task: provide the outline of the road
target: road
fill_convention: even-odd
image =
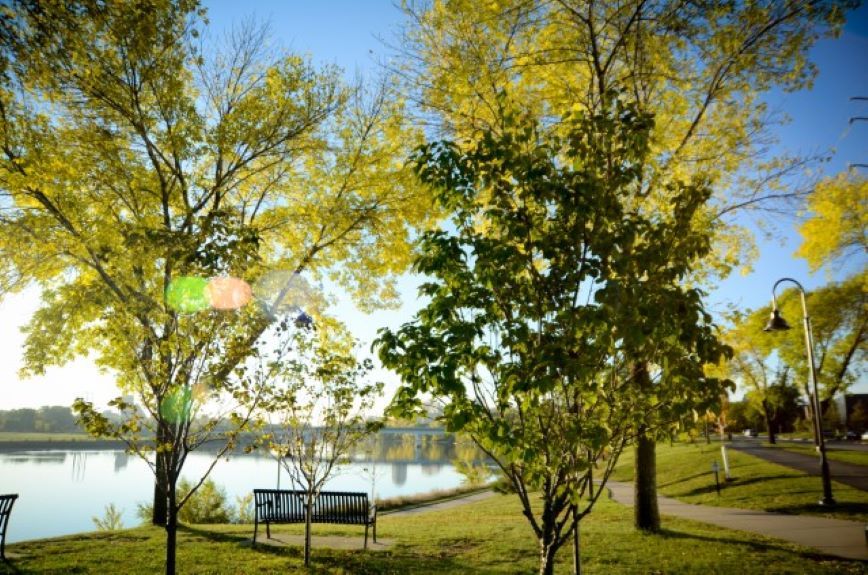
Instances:
[[[730,447],[761,458],[770,462],[789,467],[813,476],[820,476],[821,474],[818,456],[809,455],[778,449],[763,446],[761,440],[744,438],[731,443]],[[830,474],[833,480],[864,491],[868,491],[868,466],[859,465],[829,460]]]

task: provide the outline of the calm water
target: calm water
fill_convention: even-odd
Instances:
[[[113,450],[42,450],[0,453],[0,493],[19,493],[19,498],[14,505],[7,535],[7,542],[63,535],[96,529],[91,517],[102,517],[108,504],[112,503],[123,512],[124,527],[139,525],[136,509],[137,503],[152,503],[153,476],[146,463],[136,456]],[[461,485],[462,477],[451,463],[455,446],[426,445],[424,450],[404,443],[391,448],[387,446],[379,449],[376,464],[363,460],[363,455],[351,464],[344,466],[328,484],[327,489],[371,492],[374,469],[376,497],[381,498],[421,493]],[[225,489],[230,503],[235,504],[235,497],[247,495],[255,488],[275,488],[278,481],[278,467],[275,459],[264,455],[236,455],[219,461],[209,477]],[[204,452],[191,454],[185,464],[183,476],[197,480],[213,460],[213,455]],[[280,488],[291,488],[284,470],[280,475]]]

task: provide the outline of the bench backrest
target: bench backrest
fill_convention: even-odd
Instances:
[[[314,502],[312,513],[312,522],[321,523],[368,524],[370,511],[367,493],[361,492],[332,492],[322,491]],[[254,492],[255,508],[259,521],[266,522],[296,523],[305,521],[305,510],[306,492],[298,490],[274,490],[256,489]]]
[[[17,494],[8,494],[4,495],[0,495],[0,534],[5,534],[6,525],[8,524],[8,519],[11,513],[11,510],[14,503],[18,496]]]

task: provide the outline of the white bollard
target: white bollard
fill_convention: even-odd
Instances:
[[[721,445],[722,458],[724,466],[725,479],[728,481],[731,479],[730,470],[727,454],[726,447],[725,445]]]

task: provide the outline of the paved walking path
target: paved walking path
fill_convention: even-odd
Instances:
[[[731,529],[755,533],[787,541],[816,549],[825,554],[849,559],[868,560],[868,544],[865,533],[865,525],[859,522],[802,515],[788,515],[762,511],[687,504],[668,497],[658,496],[659,511],[663,515],[669,515],[703,522]],[[634,499],[633,484],[609,481],[606,485],[615,501],[632,507]]]
[[[420,505],[415,507],[378,513],[378,516],[389,515],[387,516],[408,515],[449,509],[466,504],[484,500],[496,495],[495,491],[489,490],[477,492],[470,495],[457,497],[449,500]]]
[[[819,461],[819,455],[815,456],[792,452],[784,449],[769,447],[743,442],[734,442],[728,445],[735,449],[777,464],[792,468],[810,475],[819,477],[821,473]],[[828,460],[831,478],[836,481],[864,491],[868,491],[868,466]]]

